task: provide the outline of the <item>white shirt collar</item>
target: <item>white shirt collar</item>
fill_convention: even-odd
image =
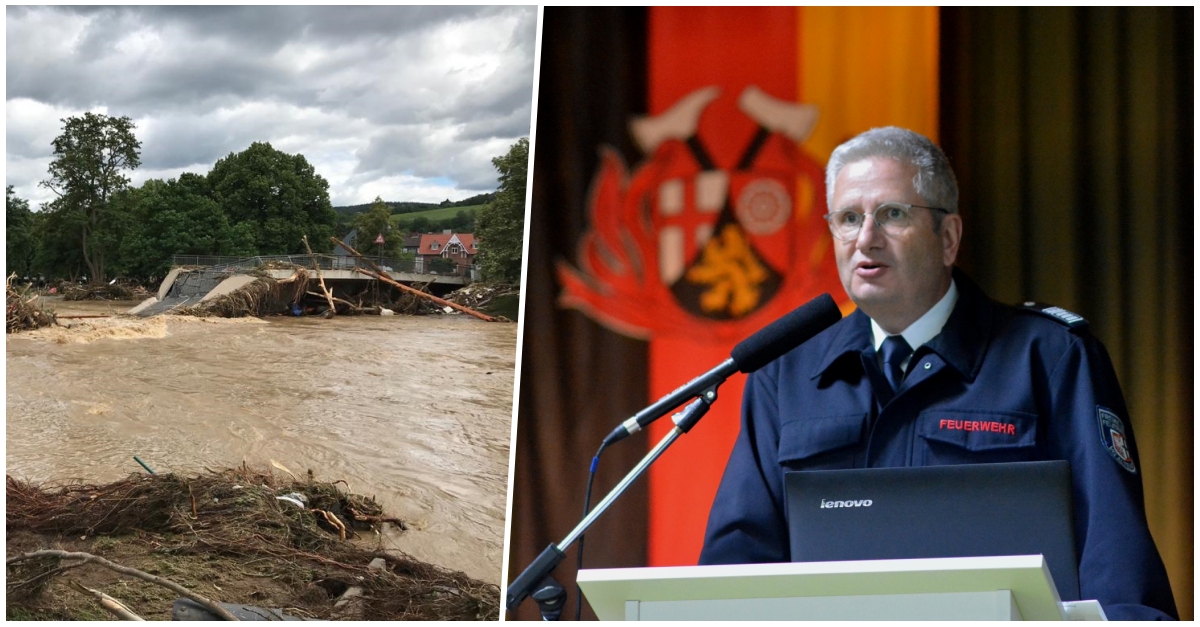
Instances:
[[[958,295],[956,285],[952,278],[951,284],[946,294],[929,310],[904,330],[900,334],[914,351],[919,347],[931,340],[939,334],[947,321],[957,301]],[[882,343],[889,335],[872,319],[871,324],[875,350],[879,350]]]

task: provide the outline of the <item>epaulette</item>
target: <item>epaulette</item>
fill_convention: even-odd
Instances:
[[[1037,314],[1051,319],[1067,327],[1072,331],[1082,331],[1088,328],[1089,323],[1086,319],[1079,315],[1059,307],[1030,301],[1022,304],[1019,308],[1025,311]]]

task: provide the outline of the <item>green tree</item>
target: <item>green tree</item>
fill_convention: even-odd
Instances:
[[[354,227],[358,230],[357,243],[352,244],[357,251],[368,256],[376,256],[380,255],[394,258],[403,245],[403,234],[400,230],[392,228],[391,219],[392,211],[391,207],[377,196],[369,209],[356,215],[353,220]],[[379,235],[384,235],[384,244],[377,244],[376,240]]]
[[[475,220],[475,211],[459,210],[454,217],[453,222],[452,231],[465,233],[473,231]]]
[[[54,211],[51,203],[44,203],[41,211],[34,214],[33,231],[37,246],[32,271],[49,278],[69,278],[73,280],[86,274],[87,268],[77,235],[78,225],[66,211]]]
[[[33,270],[33,264],[37,249],[37,241],[34,235],[34,214],[29,208],[28,201],[16,196],[13,186],[9,185],[6,188],[6,266],[8,273],[15,273],[19,276],[28,276]]]
[[[500,186],[492,202],[480,209],[476,218],[476,236],[479,242],[479,253],[476,259],[485,280],[515,282],[520,280],[524,231],[525,202],[528,176],[529,146],[528,138],[522,138],[512,146],[507,154],[491,160],[499,173]]]
[[[123,242],[121,259],[126,272],[139,278],[160,277],[169,271],[173,256],[178,254],[250,256],[254,254],[254,235],[251,223],[231,227],[223,210],[211,197],[207,177],[185,172],[177,179],[148,181],[140,188],[126,192],[119,196],[115,204],[128,207],[128,215],[132,216],[129,235]]]
[[[424,216],[419,216],[412,219],[408,224],[408,228],[417,233],[428,233],[433,232],[430,220]]]
[[[457,264],[454,260],[441,257],[434,257],[429,259],[427,265],[428,269],[436,273],[445,274],[454,274],[457,269]]]
[[[115,225],[110,214],[110,201],[114,195],[128,187],[129,180],[124,171],[136,169],[140,164],[140,143],[134,135],[134,124],[129,117],[114,117],[88,112],[82,116],[63,119],[64,131],[53,141],[54,157],[49,167],[50,178],[40,184],[55,193],[57,198],[48,204],[49,211],[58,217],[56,221],[79,246],[90,278],[96,282],[105,280],[107,261],[113,252],[122,230]]]
[[[231,154],[217,162],[208,176],[213,198],[224,210],[234,228],[243,228],[241,223],[252,223],[255,237],[255,246],[259,254],[286,254],[303,252],[302,236],[306,235],[315,252],[328,251],[333,247],[328,238],[333,235],[336,217],[329,198],[327,181],[317,173],[302,154],[292,155],[276,150],[268,143],[255,142],[245,151]]]

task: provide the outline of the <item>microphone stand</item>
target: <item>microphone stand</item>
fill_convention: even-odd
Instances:
[[[507,587],[506,606],[509,611],[514,611],[527,597],[532,596],[538,604],[544,620],[557,620],[561,614],[566,596],[565,590],[553,578],[551,573],[565,558],[565,551],[654,463],[678,437],[689,431],[707,412],[717,397],[718,382],[707,389],[681,412],[672,417],[676,425],[608,494],[560,543],[550,545]]]

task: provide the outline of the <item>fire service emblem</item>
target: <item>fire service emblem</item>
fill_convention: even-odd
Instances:
[[[576,307],[616,331],[640,338],[670,335],[712,338],[715,342],[737,340],[817,294],[838,289],[824,213],[823,168],[797,146],[810,135],[818,117],[815,106],[781,101],[750,85],[738,97],[738,111],[757,125],[738,155],[712,154],[697,130],[708,105],[720,96],[720,88],[711,86],[690,93],[661,115],[633,120],[630,133],[647,156],[631,175],[616,152],[605,149],[588,198],[591,225],[577,249],[577,266],[559,262],[563,306]]]
[[[1124,468],[1130,472],[1136,474],[1137,470],[1125,438],[1123,422],[1115,413],[1106,408],[1097,406],[1097,415],[1102,443],[1111,456]]]

